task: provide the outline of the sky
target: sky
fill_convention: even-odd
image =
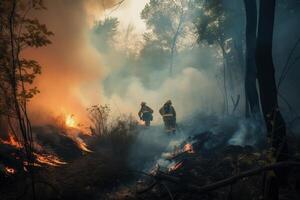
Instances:
[[[88,21],[89,25],[93,25],[94,21],[97,20],[102,20],[106,17],[116,17],[119,19],[121,28],[125,28],[129,25],[133,25],[134,26],[136,31],[140,33],[144,32],[146,28],[145,23],[141,20],[140,15],[140,13],[144,7],[149,1],[150,0],[124,0],[121,4],[117,4],[122,1],[121,0],[117,1],[116,6],[110,9],[108,9],[103,12],[100,12],[104,9],[103,8],[102,0],[97,0],[98,4],[99,7],[95,9],[95,5],[92,3],[93,4],[86,3],[86,7],[88,11]]]

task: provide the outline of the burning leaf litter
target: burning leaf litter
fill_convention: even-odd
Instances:
[[[18,140],[17,141],[16,137],[10,132],[9,131],[8,138],[7,140],[4,140],[0,138],[0,143],[12,146],[18,149],[22,148],[22,146]]]

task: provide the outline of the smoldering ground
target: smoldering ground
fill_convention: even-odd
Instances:
[[[148,128],[141,129],[134,144],[131,149],[131,153],[129,157],[129,164],[135,169],[148,171],[154,168],[158,165],[163,168],[167,169],[172,166],[173,163],[167,159],[167,156],[177,148],[183,148],[183,144],[187,142],[192,144],[195,142],[196,138],[209,132],[211,135],[209,139],[204,143],[202,151],[211,151],[211,149],[218,147],[224,148],[231,145],[240,146],[251,146],[257,149],[263,148],[264,144],[266,144],[266,133],[261,122],[250,119],[242,119],[232,116],[221,117],[216,115],[209,115],[202,113],[198,113],[190,116],[183,120],[178,122],[176,134],[170,134],[166,133],[163,126],[159,125]]]

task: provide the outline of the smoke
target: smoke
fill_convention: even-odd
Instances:
[[[35,83],[41,92],[41,93],[31,100],[30,107],[34,123],[47,123],[53,117],[60,115],[74,114],[75,118],[82,123],[86,122],[86,107],[101,102],[99,83],[104,74],[101,56],[92,46],[89,39],[88,34],[92,20],[103,13],[103,4],[108,8],[116,2],[107,0],[103,1],[91,0],[86,1],[80,0],[70,1],[72,0],[65,0],[61,1],[57,0],[45,1],[47,11],[37,11],[32,13],[32,17],[38,18],[41,22],[46,24],[49,30],[55,33],[55,37],[51,37],[52,44],[44,48],[27,50],[24,54],[25,57],[38,60],[42,67],[42,75],[38,77]]]
[[[148,171],[152,169],[158,164],[161,167],[168,168],[174,164],[174,162],[168,159],[176,148],[182,148],[185,142],[192,143],[203,143],[200,152],[204,154],[211,151],[211,150],[220,148],[223,149],[227,146],[232,145],[245,146],[250,145],[255,148],[262,148],[266,147],[265,144],[266,130],[261,122],[253,119],[242,119],[237,117],[231,116],[208,115],[204,113],[198,113],[186,118],[178,124],[176,134],[169,135],[164,131],[164,127],[160,125],[154,126],[141,130],[136,141],[131,150],[130,163],[137,169]]]
[[[105,13],[103,8],[107,9],[115,5],[116,1],[79,0],[73,1],[68,0],[58,1],[45,1],[47,11],[37,11],[31,15],[38,18],[41,22],[46,24],[49,30],[53,31],[56,35],[51,38],[52,44],[44,48],[27,50],[24,54],[25,57],[36,59],[42,66],[42,75],[36,79],[35,83],[41,92],[30,103],[31,118],[35,124],[45,124],[61,115],[73,115],[77,122],[88,124],[86,108],[95,104],[110,104],[114,116],[123,113],[138,113],[140,101],[145,101],[155,110],[154,123],[162,123],[157,111],[164,102],[171,98],[178,114],[178,119],[180,120],[198,111],[217,112],[222,104],[222,94],[219,89],[219,85],[213,72],[217,66],[216,61],[210,61],[215,56],[205,57],[202,53],[203,60],[195,66],[191,61],[196,55],[187,55],[175,58],[176,68],[173,77],[168,76],[168,63],[164,63],[165,68],[157,70],[154,63],[159,57],[152,55],[146,55],[151,60],[146,65],[144,61],[140,63],[142,67],[139,74],[133,72],[139,63],[131,64],[128,54],[113,50],[111,55],[100,53],[91,39],[91,32],[95,20],[103,19]],[[130,10],[132,2],[124,7]],[[213,63],[213,67],[208,70],[207,65]],[[210,52],[209,48],[203,48],[203,51]],[[126,38],[132,39],[127,31]],[[108,79],[112,80],[110,84],[105,84]],[[138,41],[132,40],[126,42],[135,43]],[[120,41],[126,37],[119,36]],[[145,61],[145,56],[140,59]],[[143,79],[147,75],[147,80]],[[135,32],[130,35],[138,34]],[[115,42],[120,43],[125,41]]]
[[[127,83],[126,87],[123,90],[123,95],[114,92],[110,97],[106,97],[105,101],[110,103],[112,105],[117,105],[121,112],[125,112],[126,113],[134,111],[138,112],[140,102],[145,101],[150,107],[154,109],[154,123],[161,123],[161,118],[158,111],[163,104],[169,99],[171,99],[176,110],[179,121],[197,112],[202,111],[217,112],[221,108],[217,106],[222,104],[222,97],[216,88],[218,87],[211,76],[204,71],[202,71],[189,67],[184,69],[180,72],[172,77],[167,76],[159,77],[164,72],[157,72],[152,76],[162,83],[159,88],[152,89],[145,87],[138,77],[129,77],[125,80],[116,81],[116,85],[123,81]]]
[[[258,140],[262,140],[262,139],[264,136],[264,134],[262,133],[266,132],[265,128],[261,122],[262,121],[258,121],[251,119],[242,119],[238,120],[238,127],[237,131],[235,131],[232,137],[228,142],[230,144],[234,145],[238,145],[243,146],[248,145],[252,146],[255,145]]]
[[[134,145],[133,145],[131,149],[129,158],[129,162],[133,167],[133,168],[142,170],[147,171],[153,168],[157,163],[161,166],[166,166],[170,164],[170,162],[164,159],[164,155],[166,152],[170,152],[174,150],[175,145],[178,145],[188,137],[184,132],[179,132],[179,131],[175,134],[170,135],[165,132],[163,126],[158,125],[156,126],[152,126],[149,128],[140,130]]]

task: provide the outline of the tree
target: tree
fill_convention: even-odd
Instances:
[[[286,126],[279,109],[277,96],[277,88],[275,78],[275,72],[272,53],[273,32],[276,0],[260,0],[259,19],[257,37],[256,59],[257,71],[257,76],[259,84],[260,98],[261,105],[265,123],[270,140],[275,160],[279,161],[287,160]],[[286,174],[284,170],[277,170],[276,173],[277,181],[273,176],[268,176],[267,179],[265,198],[268,199],[278,199],[278,190],[277,179],[281,185],[284,182]]]
[[[276,157],[278,160],[282,160],[284,158],[283,154],[284,154],[285,139],[286,132],[285,123],[279,109],[278,103],[276,82],[275,79],[275,72],[272,53],[273,28],[274,24],[275,6],[275,0],[273,0],[270,2],[265,0],[261,0],[260,5],[259,22],[258,26],[257,43],[256,57],[257,71],[258,83],[259,81],[260,99],[261,103],[265,121],[268,133],[271,138],[272,142],[272,147],[274,148]]]
[[[208,1],[206,2],[199,0],[198,3],[198,16],[195,21],[195,25],[197,28],[198,42],[206,42],[211,45],[215,44],[218,45],[221,51],[223,59],[223,76],[224,98],[224,112],[228,113],[228,100],[227,83],[226,79],[227,75],[227,70],[226,70],[228,62],[229,56],[228,58],[227,52],[225,48],[227,39],[225,33],[225,28],[227,25],[227,17],[221,1],[219,0]]]
[[[117,29],[119,24],[119,22],[117,18],[106,18],[106,19],[96,22],[94,26],[93,25],[92,34],[93,32],[92,39],[93,43],[95,43],[95,47],[101,52],[106,53],[110,51],[112,47],[114,38],[117,33]]]
[[[26,48],[37,48],[45,46],[51,43],[48,37],[52,35],[53,33],[47,30],[46,26],[42,24],[36,19],[27,18],[28,13],[32,10],[36,10],[45,9],[42,0],[6,0],[0,2],[0,12],[1,27],[0,34],[1,38],[0,47],[1,52],[0,61],[0,80],[1,110],[0,115],[7,118],[10,126],[10,131],[14,133],[19,139],[23,146],[28,164],[29,170],[32,176],[32,188],[34,191],[34,184],[32,167],[34,162],[33,149],[33,140],[30,121],[27,112],[27,102],[38,92],[37,88],[31,86],[36,76],[41,73],[41,66],[34,60],[26,59],[21,57],[22,51]]]
[[[198,42],[205,42],[210,45],[214,45],[218,47],[221,56],[223,60],[223,77],[224,99],[224,112],[229,114],[229,98],[232,98],[232,111],[234,112],[239,101],[241,91],[242,87],[240,86],[244,79],[242,74],[244,65],[243,54],[243,41],[241,37],[242,30],[240,24],[241,24],[240,15],[240,8],[233,5],[239,5],[237,1],[233,3],[232,1],[212,0],[208,1],[202,0],[197,0],[196,3],[197,16],[194,23],[197,28]]]
[[[172,75],[173,71],[174,60],[174,56],[180,47],[179,46],[180,40],[184,38],[188,28],[188,22],[187,18],[191,8],[190,4],[191,0],[164,0],[160,1],[156,0],[150,0],[150,1],[141,12],[141,17],[146,23],[148,30],[149,31],[145,34],[146,42],[147,43],[152,44],[151,46],[156,45],[157,51],[163,51],[167,52],[169,59],[169,74]],[[150,45],[146,44],[145,47]],[[183,46],[185,44],[180,44]]]
[[[246,59],[245,82],[245,89],[247,102],[246,104],[247,108],[249,106],[252,115],[256,115],[259,111],[259,102],[257,89],[256,84],[257,77],[256,74],[257,73],[255,59],[256,43],[257,21],[257,12],[256,1],[248,0],[244,0],[245,9],[246,17]]]

